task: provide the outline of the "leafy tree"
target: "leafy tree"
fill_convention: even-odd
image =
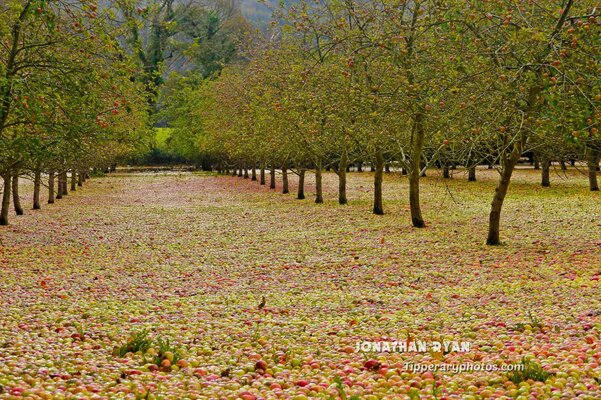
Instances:
[[[500,171],[500,177],[491,206],[487,244],[500,245],[500,219],[502,207],[510,184],[512,174],[539,123],[544,103],[554,96],[551,90],[559,79],[565,79],[568,70],[561,59],[569,44],[563,38],[570,29],[570,22],[588,18],[594,7],[593,2],[565,0],[544,2],[532,1],[521,1],[509,3],[503,1],[471,2],[464,12],[464,36],[472,38],[475,60],[479,62],[487,80],[489,97],[496,100],[495,113],[491,116],[499,121],[497,137]],[[581,71],[574,69],[569,72],[580,76]]]
[[[52,184],[56,173],[59,178],[58,198],[67,194],[67,171],[71,170],[74,183],[77,169],[84,168],[83,161],[102,155],[111,160],[128,150],[142,130],[144,123],[144,106],[140,104],[139,88],[130,78],[133,71],[132,66],[120,52],[118,44],[109,33],[108,14],[100,13],[96,4],[76,1],[60,1],[44,2],[16,0],[5,4],[1,12],[4,17],[1,41],[6,45],[0,48],[2,62],[0,84],[0,170],[4,183],[4,189],[0,223],[7,224],[11,190],[14,195],[16,214],[21,214],[17,193],[19,176],[27,170],[35,170],[34,208],[40,208],[39,189],[42,170],[48,170]],[[54,201],[52,186],[50,202]]]

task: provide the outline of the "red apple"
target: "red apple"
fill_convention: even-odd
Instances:
[[[267,364],[264,360],[260,360],[255,363],[255,368],[256,370],[260,369],[264,371],[267,369]]]
[[[371,359],[364,363],[364,367],[369,370],[378,370],[381,366],[381,365],[378,361]]]

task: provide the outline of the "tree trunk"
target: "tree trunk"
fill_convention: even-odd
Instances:
[[[589,181],[589,186],[591,191],[599,191],[599,187],[597,177],[597,171],[599,163],[599,159],[601,154],[601,151],[590,148],[589,155],[587,161]]]
[[[62,186],[63,196],[69,195],[68,194],[68,179],[67,172],[66,170],[62,172],[62,182],[63,188]]]
[[[266,183],[266,176],[265,166],[263,165],[260,170],[260,185],[265,185]]]
[[[542,187],[550,187],[550,170],[551,162],[547,159],[543,158],[542,160],[541,183]]]
[[[409,194],[411,217],[413,226],[419,228],[425,227],[425,223],[422,216],[421,212],[419,192],[419,181],[421,173],[421,159],[425,137],[422,114],[418,114],[415,116],[414,127],[414,134],[411,158],[411,170],[409,176]]]
[[[468,168],[468,180],[469,182],[473,182],[477,180],[476,177],[476,167],[474,166],[472,166]]]
[[[249,176],[248,169],[245,164],[244,169],[244,179],[249,179]]]
[[[63,195],[62,190],[63,185],[62,184],[62,174],[63,173],[59,172],[55,175],[57,176],[57,180],[56,197],[54,198],[58,199],[62,199]]]
[[[315,203],[319,204],[323,203],[323,198],[322,177],[322,164],[321,160],[315,164],[315,184],[316,190],[315,199]]]
[[[384,159],[383,154],[381,150],[377,150],[375,156],[375,168],[376,170],[374,176],[374,194],[373,213],[377,215],[384,215],[383,204],[383,194],[382,190],[383,182],[383,173]]]
[[[240,165],[238,168],[238,177],[243,177],[243,169]]]
[[[301,200],[305,198],[304,190],[305,176],[306,170],[301,168],[299,171],[299,179],[298,184],[297,199]]]
[[[357,165],[357,172],[363,172],[362,165],[363,167],[363,162],[358,162]]]
[[[425,223],[421,214],[420,200],[419,193],[419,182],[420,174],[418,169],[415,173],[413,170],[409,176],[409,194],[410,206],[412,225],[417,228],[425,227]]]
[[[10,205],[11,187],[11,181],[12,181],[10,172],[3,175],[3,190],[2,203],[0,211],[0,225],[8,225],[9,223],[8,217]]]
[[[500,220],[502,207],[509,187],[513,171],[522,154],[523,145],[522,140],[516,142],[513,150],[510,155],[506,157],[502,162],[502,170],[491,205],[491,210],[489,216],[489,226],[487,242],[488,245],[500,245]]]
[[[37,210],[41,209],[40,199],[41,177],[41,171],[39,168],[34,171],[34,182],[33,203],[33,210]]]
[[[391,173],[390,165],[388,164],[386,164],[385,167],[385,172],[387,173]],[[377,166],[376,169],[377,171]]]
[[[73,169],[72,168],[71,175],[70,190],[72,191],[76,191],[77,181],[77,175],[75,171],[77,170]]]
[[[48,204],[53,204],[55,200],[55,192],[54,194],[55,186],[55,176],[54,171],[50,170],[48,174],[49,175],[48,180]]]
[[[563,160],[560,160],[561,171],[562,170],[564,171],[567,170],[567,166],[565,162],[566,161],[562,159]]]
[[[534,162],[533,162],[535,171],[540,169],[540,165],[539,158],[537,154],[534,154],[533,158]]]
[[[408,175],[407,169],[403,167],[402,169],[401,167],[401,174],[406,176],[407,175]]]
[[[14,208],[16,215],[23,215],[24,211],[22,207],[20,202],[19,191],[19,178],[18,173],[15,173],[12,178],[12,186],[13,202]]]
[[[489,225],[487,241],[487,245],[500,245],[500,220],[503,203],[506,196],[514,169],[520,159],[527,141],[527,135],[523,130],[519,138],[514,143],[513,148],[510,154],[503,157],[502,164],[502,170],[491,205],[491,210],[489,216]],[[529,89],[527,105],[524,111],[526,119],[528,118],[536,106],[538,96],[544,88],[536,85]]]
[[[84,174],[83,170],[79,170],[78,174],[77,174],[78,179],[77,186],[82,187],[85,180],[85,172]]]
[[[276,187],[275,167],[272,166],[270,169],[270,189],[275,189]]]
[[[286,165],[285,165],[283,166],[282,167],[282,180],[283,186],[282,193],[284,194],[288,194],[289,192],[288,170],[288,169]]]
[[[339,204],[343,205],[348,203],[346,192],[347,180],[347,174],[346,170],[348,157],[345,149],[342,154],[340,159],[338,168],[339,186]]]
[[[253,181],[257,181],[256,166],[254,163],[251,170],[251,180]]]
[[[450,172],[448,164],[444,163],[446,164],[443,167],[443,178],[446,179],[450,179]]]

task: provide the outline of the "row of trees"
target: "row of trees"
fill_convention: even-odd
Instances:
[[[142,156],[155,146],[152,125],[160,119],[158,97],[165,87],[165,79],[171,71],[192,71],[205,79],[231,62],[238,60],[238,45],[253,39],[252,30],[233,1],[164,0],[8,0],[0,3],[0,175],[3,181],[0,225],[8,224],[11,197],[18,216],[23,213],[19,200],[19,178],[31,178],[34,182],[34,209],[40,209],[40,188],[47,183],[50,203],[66,194],[67,174],[71,176],[73,189],[83,180],[90,168],[113,166],[118,161]]]
[[[50,204],[67,193],[67,176],[70,170],[72,190],[84,181],[90,167],[112,165],[115,160],[131,152],[147,129],[147,87],[136,79],[138,68],[118,43],[113,15],[107,10],[100,10],[95,3],[83,0],[8,0],[0,4],[0,171],[3,183],[0,225],[8,224],[11,193],[17,215],[23,213],[18,194],[20,177],[32,177],[34,181],[33,209],[41,208],[40,191],[43,177],[47,177]]]
[[[499,169],[499,179],[491,205],[487,244],[500,244],[500,213],[515,168],[525,152],[535,152],[546,171],[551,161],[569,159],[587,163],[591,190],[598,190],[597,171],[601,149],[600,122],[601,89],[599,56],[601,13],[594,0],[491,0],[487,1],[391,0],[366,1],[348,0],[303,2],[277,11],[272,38],[258,47],[244,66],[224,70],[216,80],[190,83],[190,78],[182,78],[182,89],[164,98],[164,113],[177,137],[185,138],[188,146],[222,170],[260,167],[262,183],[265,169],[282,169],[285,186],[289,169],[299,174],[301,198],[305,171],[316,171],[316,202],[322,202],[321,175],[325,168],[333,168],[339,177],[339,203],[346,203],[346,172],[349,164],[358,161],[372,162],[375,170],[373,212],[382,215],[382,175],[387,165],[395,165],[408,175],[411,221],[414,227],[424,227],[419,190],[420,177],[428,166],[464,165],[475,180],[475,166],[486,162]]]

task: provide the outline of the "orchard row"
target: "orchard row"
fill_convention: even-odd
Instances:
[[[514,170],[524,155],[529,154],[541,162],[547,178],[551,162],[571,160],[587,170],[592,192],[598,190],[597,171],[601,149],[600,121],[601,89],[599,56],[601,12],[593,0],[448,1],[342,1],[303,2],[277,10],[272,36],[250,55],[248,64],[224,69],[217,80],[193,84],[183,81],[181,90],[164,99],[165,113],[173,129],[172,140],[193,145],[195,152],[221,170],[254,168],[292,170],[302,177],[309,169],[316,173],[316,202],[322,202],[321,173],[326,167],[335,170],[339,178],[339,203],[346,203],[346,170],[354,162],[370,162],[375,169],[373,213],[382,215],[382,175],[387,165],[393,165],[408,175],[410,187],[408,195],[413,227],[425,226],[420,205],[420,177],[430,165],[446,169],[459,164],[469,169],[474,180],[475,166],[486,163],[499,169],[499,180],[492,201],[487,242],[492,245],[500,244],[500,215]]]
[[[124,52],[118,40],[123,27],[116,23],[110,10],[101,10],[92,2],[81,0],[8,0],[0,4],[0,171],[3,183],[0,225],[8,225],[11,193],[17,215],[23,213],[18,200],[19,177],[31,177],[35,183],[34,208],[40,208],[39,189],[46,177],[50,191],[48,203],[54,202],[54,192],[59,197],[67,193],[67,172],[71,171],[73,189],[77,183],[82,184],[91,167],[111,165],[116,158],[129,153],[139,142],[140,136],[147,128],[148,85],[137,77],[139,67]]]

